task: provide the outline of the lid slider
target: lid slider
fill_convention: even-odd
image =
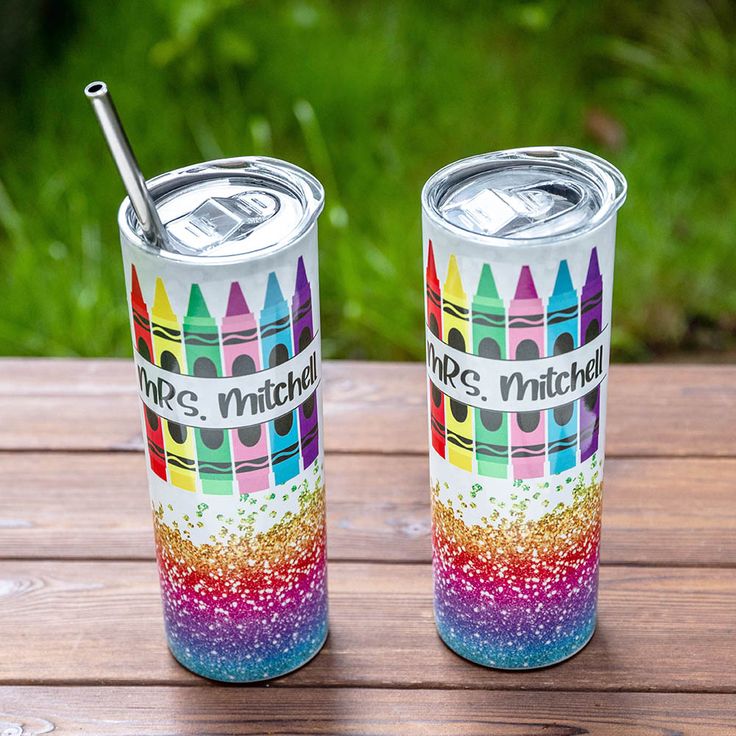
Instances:
[[[245,238],[256,228],[274,216],[280,209],[280,201],[266,190],[251,190],[228,197],[212,197],[205,200],[192,211],[168,222],[165,227],[170,237],[176,240],[179,247],[183,252],[203,252],[216,247],[223,243]]]

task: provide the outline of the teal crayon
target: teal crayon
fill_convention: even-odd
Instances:
[[[260,316],[260,338],[263,363],[265,367],[273,368],[291,359],[294,355],[291,325],[291,313],[283,295],[275,272],[271,272],[268,278],[264,306]],[[269,441],[272,471],[275,483],[279,485],[287,482],[300,473],[300,446],[296,412],[291,410],[269,423]]]
[[[507,356],[506,343],[507,322],[505,306],[498,293],[492,271],[488,264],[484,264],[481,273],[476,293],[472,301],[471,317],[472,329],[473,352],[477,355],[488,359],[505,360]],[[480,475],[502,478],[507,478],[509,459],[508,420],[506,412],[489,409],[475,408],[475,451],[477,468]]]
[[[197,284],[192,284],[187,312],[183,320],[183,331],[186,356],[189,373],[196,376],[212,378],[223,376],[219,331],[215,320],[211,317],[200,288]],[[228,432],[218,428],[196,428],[195,439],[197,462],[197,472],[203,493],[215,495],[230,495],[233,491],[233,466]]]
[[[578,347],[578,323],[579,319],[578,296],[574,288],[566,260],[561,260],[553,291],[548,302],[546,320],[548,355],[553,356],[560,355],[571,351]],[[564,472],[575,466],[578,441],[577,425],[578,421],[577,402],[571,401],[548,410],[547,451],[550,473],[555,474]]]

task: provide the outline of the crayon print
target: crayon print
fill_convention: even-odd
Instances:
[[[163,281],[156,278],[154,300],[151,313],[152,340],[156,365],[165,370],[176,373],[186,373],[186,363],[180,326],[169,301]],[[164,435],[169,481],[179,488],[190,491],[196,491],[196,462],[194,436],[191,428],[179,423],[163,420]]]
[[[190,375],[208,378],[222,377],[223,373],[218,329],[215,320],[211,317],[200,288],[196,283],[191,286],[187,312],[182,322],[185,352]],[[203,493],[215,495],[231,495],[233,488],[233,472],[228,432],[219,428],[195,428],[195,437],[197,461],[197,472]]]
[[[289,308],[283,296],[276,274],[269,273],[264,304],[260,317],[260,332],[262,356],[264,367],[274,367],[289,360],[293,355]],[[298,474],[300,469],[299,457],[300,453],[299,436],[296,420],[296,412],[292,411],[269,423],[269,441],[272,470],[275,484],[283,484]]]
[[[426,272],[426,296],[427,326],[430,332],[436,337],[442,339],[442,304],[440,284],[437,274],[432,243],[430,239],[428,247],[428,256]],[[430,423],[432,447],[440,456],[445,457],[446,453],[445,398],[442,392],[432,383],[431,378],[428,377],[428,384],[430,415]]]
[[[547,353],[552,356],[564,354],[578,348],[578,296],[573,286],[567,261],[561,260],[553,291],[547,304]],[[555,407],[547,412],[547,450],[550,474],[558,474],[564,472],[575,466],[577,446],[577,402],[573,401]]]
[[[232,282],[230,289],[226,313],[221,323],[224,370],[226,376],[250,375],[261,370],[261,360],[258,339],[258,330],[255,315],[250,311],[238,282]],[[247,494],[269,488],[269,474],[270,462],[267,441],[267,432],[265,424],[256,424],[242,427],[230,431],[235,474],[240,494]]]
[[[489,359],[502,360],[506,359],[506,313],[504,304],[498,293],[491,269],[488,264],[483,264],[477,290],[472,303],[471,317],[473,336],[473,353]],[[475,408],[475,452],[478,474],[485,476],[507,478],[509,449],[508,442],[508,417],[506,412],[487,409]]]
[[[510,303],[508,318],[509,355],[512,360],[526,360],[537,359],[544,356],[544,310],[542,302],[538,296],[529,266],[523,266],[518,280],[515,294]],[[510,416],[512,456],[512,463],[514,478],[535,478],[544,475],[545,455],[545,421],[544,412],[538,411],[517,412]]]
[[[304,350],[311,342],[314,336],[311,287],[307,276],[303,258],[298,258],[295,290],[292,300],[292,319],[293,341],[295,354]],[[305,470],[310,467],[318,455],[319,447],[318,416],[318,403],[317,388],[311,394],[298,408],[298,419],[302,461],[302,466]]]
[[[597,249],[593,247],[591,254],[586,277],[581,294],[580,323],[580,344],[587,344],[597,337],[602,329],[602,297],[603,285],[598,260]],[[596,385],[580,402],[579,438],[581,462],[587,460],[598,450],[599,442],[600,412],[600,388]]]
[[[468,299],[463,287],[455,255],[450,255],[448,273],[443,292],[443,341],[457,350],[468,352],[471,345],[470,334]],[[473,424],[472,413],[467,405],[445,396],[445,406],[447,449],[447,459],[451,464],[469,471],[472,469],[473,449]]]
[[[150,319],[140,286],[135,266],[132,266],[131,310],[132,309],[135,348],[142,357],[153,364],[153,347],[150,324]],[[164,446],[162,419],[142,402],[147,440],[147,452],[151,469],[163,480],[167,480],[166,465],[166,456]]]

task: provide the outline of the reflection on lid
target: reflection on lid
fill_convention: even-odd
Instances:
[[[223,243],[245,238],[256,228],[274,216],[280,210],[280,201],[268,192],[260,190],[250,190],[227,197],[209,197],[191,212],[170,221],[165,226],[169,234],[183,249],[198,252],[206,251],[216,247]]]
[[[577,236],[606,222],[620,207],[626,196],[626,182],[622,174],[612,165],[593,154],[567,147],[539,147],[514,149],[473,156],[450,164],[439,170],[427,181],[422,194],[423,209],[426,216],[446,227],[472,233],[497,245],[514,241],[536,243],[556,242],[558,238]]]
[[[586,215],[589,195],[578,183],[570,180],[540,181],[518,185],[510,183],[506,186],[489,186],[489,177],[482,177],[455,192],[445,200],[441,208],[443,216],[449,221],[465,229],[481,234],[503,236],[557,228],[555,220],[560,220],[560,227],[570,227],[569,219]]]

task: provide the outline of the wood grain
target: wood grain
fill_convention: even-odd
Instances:
[[[0,558],[153,559],[152,534],[143,455],[139,454],[77,453],[0,454],[0,476],[4,479],[0,500]],[[602,560],[607,564],[736,565],[736,507],[733,501],[733,479],[736,475],[736,459],[613,458],[606,463]],[[419,456],[332,455],[327,458],[329,551],[333,560],[362,560],[424,562],[431,560],[427,458]]]
[[[104,734],[111,736],[167,736],[174,734],[197,736],[275,735],[406,736],[579,736],[732,736],[736,713],[734,698],[729,695],[656,693],[620,693],[457,691],[334,689],[278,689],[215,686],[198,688],[166,687],[22,687],[0,688],[0,733],[35,735],[47,733]]]
[[[0,359],[0,559],[0,704],[0,733],[167,734],[292,734],[506,736],[733,734],[736,715],[736,511],[733,500],[736,454],[732,424],[736,411],[736,366],[615,366],[611,369],[599,628],[590,645],[572,660],[547,670],[519,673],[490,671],[461,660],[439,641],[432,622],[424,380],[422,365],[326,363],[325,396],[331,608],[331,635],[325,648],[311,664],[266,688],[219,686],[194,676],[175,663],[166,650],[153,549],[133,369],[129,361],[26,360]]]
[[[448,650],[436,636],[432,618],[430,565],[332,563],[330,570],[331,630],[327,645],[311,664],[276,682],[279,686],[345,686],[568,690],[736,692],[736,650],[732,642],[736,619],[736,570],[609,567],[602,569],[599,628],[590,645],[573,659],[554,668],[520,673],[494,671],[470,664]],[[8,562],[0,564],[0,590],[3,614],[0,618],[0,684],[202,684],[201,680],[177,665],[167,652],[164,640],[155,564],[147,562]]]
[[[142,449],[132,361],[122,360],[40,360],[4,359],[0,361],[0,449],[109,450],[125,451]],[[732,418],[736,412],[736,366],[675,365],[663,366],[616,365],[611,368],[609,390],[608,456],[736,456]],[[424,367],[418,364],[327,362],[324,368],[325,441],[328,452],[427,453]]]

